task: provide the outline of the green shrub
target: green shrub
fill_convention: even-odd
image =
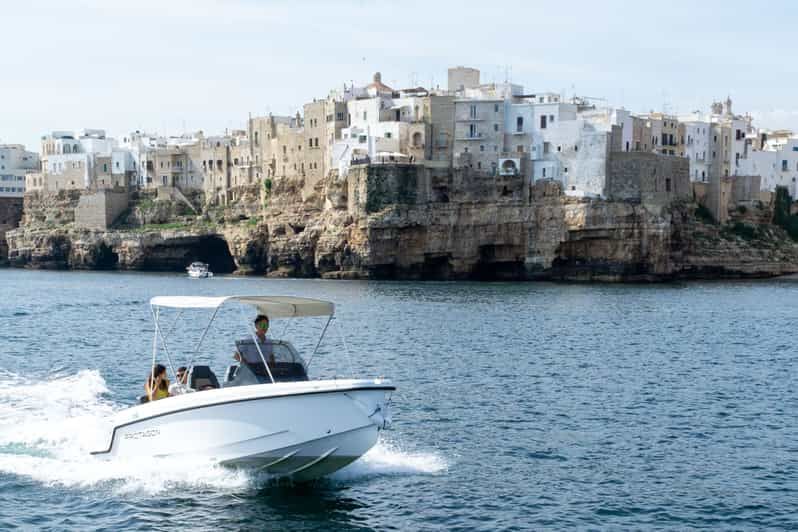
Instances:
[[[759,229],[755,226],[747,224],[743,222],[735,222],[730,230],[735,234],[746,240],[751,240],[759,236]]]
[[[264,193],[264,208],[268,207],[268,204],[272,189],[273,184],[271,179],[265,178],[263,183],[265,195]]]
[[[714,217],[711,212],[706,206],[699,204],[694,213],[697,218],[702,221],[706,223],[715,223]]]
[[[792,199],[786,187],[777,187],[774,203],[774,212],[773,223],[783,228],[793,240],[798,240],[798,216],[790,214],[790,211],[792,203]]]

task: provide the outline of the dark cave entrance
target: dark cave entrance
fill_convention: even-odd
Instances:
[[[119,257],[117,253],[113,251],[113,249],[104,242],[101,242],[97,248],[95,254],[95,268],[98,270],[112,270],[117,268],[119,263]]]
[[[200,261],[208,264],[211,272],[222,274],[233,273],[236,269],[236,264],[230,252],[229,247],[225,239],[219,236],[213,235],[201,237],[195,247],[190,250],[190,255],[185,266],[194,261]]]
[[[183,272],[193,262],[198,261],[208,263],[210,271],[217,274],[227,274],[236,270],[236,264],[225,239],[217,235],[208,235],[184,239],[177,239],[159,244],[148,248],[141,269],[147,271],[166,271]]]

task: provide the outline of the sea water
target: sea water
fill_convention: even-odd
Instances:
[[[794,333],[798,306],[798,282],[788,280],[649,286],[346,282],[218,278],[196,281],[173,275],[0,270],[0,527],[71,529],[216,529],[362,530],[658,528],[785,529],[798,528],[798,406]],[[311,377],[387,376],[399,387],[392,400],[394,424],[367,455],[335,474],[311,485],[291,485],[250,472],[177,457],[104,462],[87,454],[107,442],[109,415],[136,402],[151,361],[153,326],[147,301],[154,295],[284,294],[331,299],[337,303],[337,317],[311,366]],[[221,375],[231,361],[233,339],[244,334],[252,312],[233,308],[219,315],[197,357]],[[175,363],[185,363],[209,318],[208,314],[161,315]],[[305,353],[312,352],[325,320],[311,319],[293,322],[274,320],[270,334],[291,339]]]

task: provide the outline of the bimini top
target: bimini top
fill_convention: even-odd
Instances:
[[[156,307],[187,309],[215,309],[230,301],[251,305],[257,309],[259,313],[264,314],[271,318],[286,318],[299,317],[330,316],[334,314],[334,304],[328,301],[288,296],[267,296],[254,295],[250,296],[224,296],[220,297],[202,296],[154,296],[150,301],[151,306]]]

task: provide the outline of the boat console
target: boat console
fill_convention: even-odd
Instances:
[[[241,360],[239,365],[228,368],[223,386],[228,387],[255,384],[271,383],[270,372],[275,382],[288,382],[307,381],[308,379],[305,363],[292,345],[288,342],[268,339],[256,346],[254,340],[250,339],[236,341],[236,348]],[[268,372],[261,357],[261,352],[268,365]]]

